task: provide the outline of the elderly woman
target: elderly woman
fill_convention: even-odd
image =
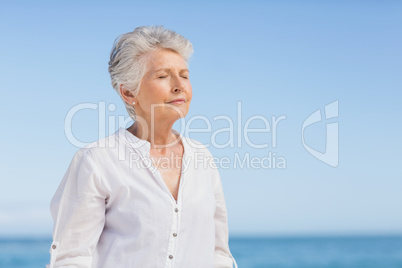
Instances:
[[[112,135],[90,144],[76,152],[51,203],[51,210],[54,221],[53,240],[50,251],[51,257],[49,267],[80,267],[157,268],[161,267],[184,268],[237,267],[236,263],[229,250],[228,239],[227,213],[220,176],[209,150],[198,142],[183,136],[172,128],[175,121],[187,115],[192,97],[192,87],[189,79],[188,60],[193,51],[191,43],[180,35],[164,27],[138,27],[138,28],[117,38],[112,49],[109,65],[112,85],[124,102],[134,124],[127,129],[121,127]]]

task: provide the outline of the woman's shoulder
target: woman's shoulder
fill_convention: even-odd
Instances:
[[[116,132],[108,136],[89,143],[78,149],[75,154],[75,157],[85,157],[94,158],[97,156],[105,157],[107,155],[115,154],[121,147],[123,142],[119,134],[119,131],[116,131]]]

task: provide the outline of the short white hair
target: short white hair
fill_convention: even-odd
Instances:
[[[162,26],[143,26],[135,28],[134,31],[123,34],[117,37],[114,43],[110,54],[110,58],[108,70],[111,77],[111,84],[123,101],[130,117],[135,121],[136,115],[133,105],[125,102],[120,93],[120,85],[123,85],[125,89],[130,90],[135,96],[139,92],[141,81],[146,71],[147,55],[154,50],[162,48],[171,50],[182,56],[188,67],[188,61],[193,52],[193,47],[189,40],[171,30],[167,29]]]

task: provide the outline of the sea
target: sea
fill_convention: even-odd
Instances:
[[[323,237],[231,237],[229,243],[232,254],[240,268],[402,268],[402,236],[351,236]],[[49,261],[49,249],[51,242],[51,238],[23,238],[0,238],[0,268],[35,268],[44,267]]]

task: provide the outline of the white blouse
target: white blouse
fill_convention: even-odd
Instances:
[[[214,267],[225,268],[237,265],[229,250],[228,239],[227,213],[221,181],[218,170],[209,151],[204,145],[177,132],[183,142],[184,150],[177,202],[173,197],[157,168],[154,167],[150,158],[150,142],[140,139],[121,127],[112,135],[78,150],[74,156],[51,202],[51,211],[54,222],[53,241],[50,250],[51,258],[47,268],[63,267],[158,268],[205,268]]]

